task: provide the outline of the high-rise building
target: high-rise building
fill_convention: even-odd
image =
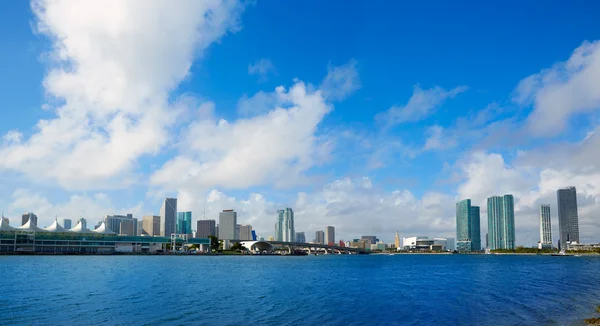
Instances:
[[[176,232],[177,203],[177,198],[165,198],[161,207],[160,212],[160,236],[169,237]]]
[[[192,233],[192,213],[193,212],[190,211],[186,212],[178,212],[177,215],[176,230],[177,234],[184,234],[191,235]]]
[[[218,238],[224,240],[236,240],[237,217],[237,213],[233,210],[224,210],[219,213],[219,234]]]
[[[239,236],[239,240],[253,240],[252,229],[252,225],[241,225],[240,227]]]
[[[300,243],[306,243],[306,239],[305,234],[304,232],[296,232],[295,235],[295,242]]]
[[[107,227],[112,231],[118,234],[123,235],[132,236],[136,236],[137,226],[138,222],[136,218],[133,218],[132,214],[125,215],[105,215],[104,221]]]
[[[87,220],[84,218],[80,218],[79,221],[80,222],[83,229],[86,229],[87,227]]]
[[[142,221],[142,227],[144,232],[150,236],[160,236],[161,221],[161,217],[159,216],[143,216]]]
[[[376,236],[362,236],[361,239],[365,240],[369,240],[369,243],[372,244],[377,244],[378,240]]]
[[[456,223],[457,247],[459,251],[481,251],[480,219],[480,208],[477,206],[471,206],[471,199],[466,199],[456,203]]]
[[[487,199],[488,229],[488,235],[489,247],[491,250],[500,249],[515,249],[515,243],[514,212],[514,199],[512,195],[509,194],[502,196],[492,196]]]
[[[395,237],[395,242],[394,244],[397,250],[400,248],[401,248],[400,239],[398,231],[397,230]]]
[[[294,214],[292,208],[287,208],[284,210],[278,210],[278,219],[275,225],[275,237],[276,241],[293,242],[295,237],[294,218]]]
[[[576,190],[572,185],[571,187],[562,188],[557,191],[558,209],[559,231],[559,238],[560,246],[563,250],[568,248],[567,243],[574,242],[579,243],[579,235],[578,212]]]
[[[552,249],[552,241],[551,220],[550,205],[546,204],[542,204],[540,208],[540,236],[539,249]]]
[[[31,212],[30,212],[22,215],[22,225],[25,225],[31,218],[32,223],[36,225],[37,227],[38,220],[37,215]]]
[[[330,245],[334,245],[335,243],[335,230],[333,226],[327,226],[325,229],[325,240],[326,244]]]
[[[63,219],[63,223],[62,223],[64,228],[67,229],[71,229],[72,227],[72,220],[70,219]]]
[[[200,238],[207,238],[210,236],[217,236],[216,229],[216,221],[214,220],[198,220],[197,223],[197,237]]]
[[[316,231],[315,236],[315,240],[314,242],[318,244],[324,244],[325,242],[325,235],[323,231]]]
[[[237,224],[236,227],[235,239],[240,239],[240,231],[241,225],[239,224]]]

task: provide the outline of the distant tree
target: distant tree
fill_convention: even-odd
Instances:
[[[210,249],[213,251],[218,251],[220,248],[222,240],[221,242],[218,238],[219,237],[214,236],[210,235],[212,236],[209,236],[210,242]]]
[[[231,250],[238,251],[244,251],[247,249],[239,242],[235,242],[230,248]]]

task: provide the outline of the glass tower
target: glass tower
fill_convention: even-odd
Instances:
[[[551,246],[552,244],[551,218],[550,209],[550,205],[542,204],[540,208],[540,243]]]
[[[558,207],[559,231],[560,239],[559,237],[560,248],[567,249],[567,242],[575,242],[579,243],[578,213],[576,191],[576,187],[568,187],[557,190]]]
[[[487,199],[488,227],[488,236],[489,247],[491,250],[500,249],[515,249],[515,243],[514,212],[514,199],[512,195],[509,194],[502,196],[492,196]]]
[[[481,251],[480,219],[480,208],[477,206],[471,206],[471,199],[466,199],[456,203],[456,223],[457,247],[459,251]]]
[[[192,221],[192,213],[193,212],[190,211],[186,212],[178,212],[177,215],[177,222],[176,224],[177,234],[192,234],[192,229],[191,225]]]

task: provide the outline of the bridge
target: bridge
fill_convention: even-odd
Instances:
[[[239,242],[250,251],[267,251],[286,250],[290,253],[295,250],[301,250],[305,251],[309,254],[315,253],[326,253],[341,254],[345,253],[360,254],[368,254],[369,252],[363,249],[333,245],[333,246],[322,244],[290,242],[278,241],[245,241],[239,240]]]

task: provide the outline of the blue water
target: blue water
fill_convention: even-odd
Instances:
[[[218,257],[178,256],[0,256],[0,324],[59,325],[63,324],[142,325],[409,325],[451,325],[576,324],[594,315],[595,307],[600,304],[600,257],[497,256],[493,255],[329,255],[325,256],[290,257],[222,256]]]

